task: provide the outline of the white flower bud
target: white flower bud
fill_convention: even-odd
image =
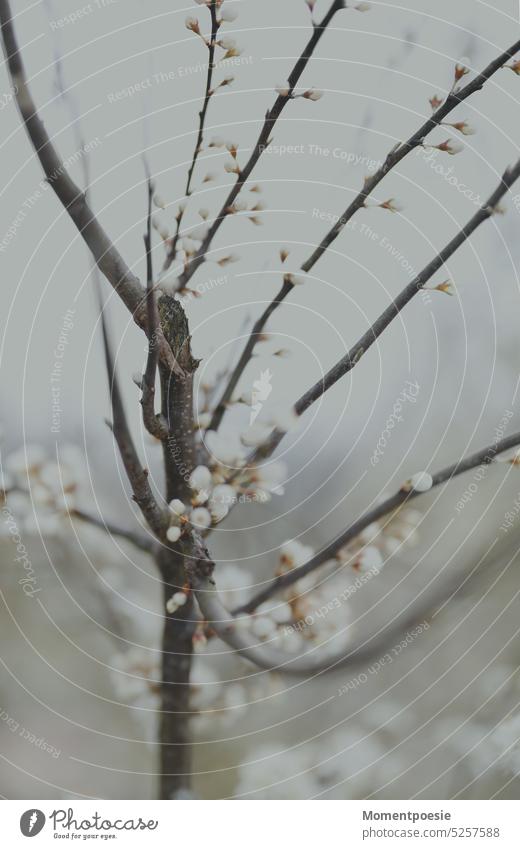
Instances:
[[[187,509],[185,504],[179,499],[175,499],[170,502],[169,507],[173,514],[179,517],[185,513]]]
[[[199,414],[197,423],[199,428],[205,431],[209,426],[211,422],[211,415],[208,411],[203,413]]]
[[[176,526],[172,526],[167,529],[166,536],[168,541],[174,543],[178,541],[181,535],[181,529]]]
[[[201,223],[191,228],[189,235],[191,239],[198,241],[203,241],[206,237],[209,230],[209,226],[205,223]]]
[[[210,489],[212,481],[211,473],[208,467],[203,465],[198,465],[193,471],[190,476],[190,485],[193,490],[197,491]]]
[[[217,524],[221,522],[227,516],[229,512],[229,508],[225,504],[221,503],[211,503],[211,514],[213,523]]]
[[[276,629],[276,626],[273,620],[264,616],[259,616],[254,618],[251,626],[251,630],[254,635],[260,639],[265,639],[273,635]]]
[[[187,29],[195,33],[200,34],[200,29],[198,19],[192,16],[188,16],[185,21],[185,25]]]
[[[441,152],[445,152],[451,155],[455,155],[459,153],[464,149],[464,145],[460,142],[449,139],[444,142],[438,145],[433,146]]]
[[[323,97],[324,92],[320,90],[313,89],[309,89],[303,93],[303,98],[313,101],[317,101]]]
[[[294,286],[298,285],[302,285],[307,282],[307,275],[301,271],[299,274],[288,273],[284,276],[284,280],[289,283],[290,283]]]
[[[288,408],[279,410],[272,418],[273,425],[285,433],[286,433],[293,429],[299,422],[299,418],[293,406]]]
[[[230,161],[232,162],[226,162],[224,166],[225,171],[228,173],[234,173],[239,174],[240,170],[238,164],[234,161]]]
[[[236,501],[236,491],[231,485],[225,484],[220,484],[215,487],[212,493],[212,497],[211,498],[212,504],[223,504],[229,507],[232,504]]]
[[[408,482],[409,486],[408,488],[416,492],[421,493],[427,492],[432,488],[433,484],[432,476],[428,473],[423,471],[413,475]]]
[[[191,511],[190,518],[191,523],[196,527],[203,529],[208,528],[211,524],[211,515],[209,511],[204,507],[196,507]]]
[[[284,97],[288,97],[290,93],[290,88],[286,85],[288,84],[280,84],[275,87],[275,89],[276,93],[281,96]]]
[[[226,36],[218,41],[219,46],[226,50],[234,50],[236,47],[236,39]]]
[[[174,594],[166,603],[166,609],[169,614],[173,614],[182,606],[187,602],[188,597],[184,592],[180,591]]]
[[[251,447],[256,447],[262,444],[266,440],[269,435],[270,431],[269,427],[264,424],[256,423],[251,425],[247,431],[241,435],[241,440],[244,445]]]
[[[220,18],[222,22],[228,23],[233,22],[237,18],[239,13],[236,9],[229,7],[225,7],[220,14]]]

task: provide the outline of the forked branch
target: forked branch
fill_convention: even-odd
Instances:
[[[319,245],[302,265],[301,270],[305,273],[309,272],[339,235],[347,224],[359,210],[363,208],[375,189],[387,175],[391,171],[412,151],[423,145],[426,138],[458,105],[483,88],[484,84],[510,59],[520,50],[520,40],[518,40],[486,67],[479,75],[458,91],[452,91],[426,122],[405,142],[392,149],[381,166],[371,177],[366,180],[363,187],[338,220],[323,238]],[[247,341],[242,354],[228,382],[214,411],[209,429],[218,430],[227,406],[240,379],[251,359],[256,343],[273,312],[283,303],[294,287],[290,275],[286,275],[281,288],[255,324]]]
[[[210,227],[206,236],[184,272],[179,279],[179,289],[186,288],[189,281],[200,265],[206,261],[206,257],[216,235],[224,221],[231,212],[233,205],[241,191],[247,183],[252,172],[269,142],[271,134],[277,121],[291,97],[309,61],[327,28],[338,11],[345,8],[345,0],[334,0],[329,9],[320,22],[313,25],[313,33],[288,78],[287,93],[279,94],[271,108],[266,114],[265,120],[251,154],[247,162],[241,170],[220,211]]]

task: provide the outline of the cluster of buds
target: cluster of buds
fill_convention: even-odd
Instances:
[[[44,448],[37,445],[26,445],[25,447],[12,453],[3,458],[3,478],[0,484],[0,499],[16,517],[19,526],[28,533],[60,534],[64,529],[62,518],[74,512],[77,507],[82,487],[86,480],[84,462],[78,450],[73,446],[64,445],[60,449],[60,461],[49,458]]]
[[[390,517],[372,523],[337,554],[337,560],[348,565],[358,573],[363,574],[371,573],[377,575],[385,565],[386,560],[400,550],[403,545],[411,545],[415,543],[417,538],[417,528],[422,518],[422,514],[418,511],[409,507],[400,508]]]

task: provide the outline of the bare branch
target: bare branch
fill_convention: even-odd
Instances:
[[[15,36],[9,0],[0,0],[0,16],[3,47],[17,103],[28,134],[49,183],[68,213],[90,249],[98,266],[138,322],[142,315],[143,287],[129,268],[97,220],[86,200],[84,194],[72,180],[57,153],[39,116],[28,87],[22,59]]]
[[[411,603],[392,621],[382,626],[378,632],[358,642],[355,646],[332,650],[323,657],[323,645],[303,655],[290,654],[266,643],[260,643],[242,622],[228,611],[220,599],[212,574],[214,565],[205,549],[199,545],[195,547],[193,557],[187,561],[187,572],[199,607],[208,624],[225,644],[261,669],[299,676],[320,674],[324,672],[335,671],[343,667],[352,667],[372,659],[388,649],[394,640],[410,627],[431,616],[433,608],[452,594],[456,588],[452,583],[448,588],[445,584],[442,590],[429,593],[423,602],[417,605]]]
[[[185,190],[185,198],[190,198],[192,181],[198,158],[202,149],[206,117],[211,97],[213,93],[212,88],[213,74],[215,67],[215,55],[216,39],[219,26],[217,15],[216,0],[212,0],[209,8],[211,19],[211,34],[208,46],[208,66],[204,98],[202,108],[199,114],[199,127],[195,146],[190,167],[188,172]],[[176,228],[168,254],[163,267],[163,272],[167,270],[175,259],[183,219],[186,206],[182,207],[177,217]]]
[[[405,142],[395,147],[387,156],[382,166],[365,182],[363,187],[336,223],[329,231],[309,258],[302,264],[301,269],[305,273],[309,272],[338,236],[357,211],[365,206],[366,201],[385,176],[401,162],[408,154],[422,145],[427,135],[445,119],[457,106],[476,92],[482,89],[484,85],[505,63],[520,50],[520,39],[487,66],[478,76],[457,92],[452,91],[441,105],[427,121]],[[209,429],[218,430],[228,403],[239,380],[250,360],[256,343],[269,318],[291,292],[294,286],[289,275],[284,278],[283,286],[255,324],[241,357],[214,412]]]
[[[382,166],[365,182],[363,189],[359,192],[340,218],[329,231],[316,249],[300,268],[305,272],[310,271],[326,250],[334,241],[357,211],[364,206],[366,201],[373,191],[390,171],[404,159],[409,153],[423,145],[425,139],[433,129],[441,125],[444,120],[458,105],[483,88],[484,84],[511,58],[520,50],[520,40],[517,40],[514,44],[495,59],[478,75],[459,90],[452,90],[444,101],[432,115],[406,142],[398,145],[388,154]]]
[[[287,94],[279,94],[271,108],[267,113],[260,133],[249,159],[238,175],[236,181],[202,243],[179,280],[179,289],[185,288],[193,275],[204,261],[215,236],[226,218],[239,194],[247,182],[268,143],[275,124],[292,95],[297,84],[324,33],[337,12],[345,7],[345,0],[334,0],[321,22],[313,25],[313,33],[288,78],[288,85]]]
[[[354,539],[367,527],[420,495],[421,493],[409,487],[405,486],[388,499],[363,515],[306,563],[274,579],[248,602],[232,613],[250,613],[265,601],[281,590],[289,587],[333,557],[345,546]],[[432,489],[472,469],[491,464],[498,455],[520,445],[520,431],[495,443],[446,468],[432,476]]]
[[[113,420],[111,427],[115,437],[123,464],[133,492],[133,497],[152,530],[160,539],[163,535],[165,523],[163,514],[152,492],[148,478],[148,471],[142,467],[134,445],[127,421],[112,354],[104,312],[101,304],[101,321],[106,365],[109,387]]]
[[[90,251],[98,268],[107,279],[130,312],[139,328],[147,329],[145,291],[139,280],[131,271],[117,249],[104,230],[90,207],[85,194],[70,177],[64,164],[57,153],[40,118],[28,86],[24,66],[14,30],[9,0],[0,0],[0,19],[3,48],[17,104],[29,138],[41,164],[47,180],[77,228]],[[161,360],[173,370],[179,369],[163,335],[158,331],[158,344]]]
[[[110,536],[119,537],[131,543],[140,550],[149,554],[154,553],[155,545],[147,536],[119,526],[116,524],[97,517],[82,510],[74,508],[70,510],[68,515],[73,519],[78,519],[103,531]]]
[[[502,177],[500,184],[487,201],[457,234],[398,295],[354,345],[329,371],[326,375],[299,398],[294,407],[296,414],[300,416],[342,377],[353,369],[373,344],[409,302],[424,286],[430,279],[467,240],[481,224],[490,218],[497,210],[499,203],[520,176],[520,159],[515,165],[506,169]],[[248,465],[254,465],[272,454],[286,434],[276,428],[267,441],[253,452],[248,461]]]
[[[281,288],[275,298],[268,306],[253,327],[241,356],[236,365],[213,413],[208,429],[217,431],[220,425],[228,404],[244,371],[250,360],[259,337],[268,320],[277,307],[281,304],[293,288],[292,284],[284,280]]]

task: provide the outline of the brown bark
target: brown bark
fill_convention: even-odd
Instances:
[[[156,559],[163,581],[165,613],[162,647],[161,703],[160,726],[160,798],[174,800],[190,796],[191,773],[190,692],[190,678],[192,651],[192,639],[195,627],[195,613],[192,597],[173,614],[166,613],[166,603],[173,593],[182,589],[185,581],[184,557],[164,547]]]
[[[189,554],[189,542],[174,551],[164,546],[156,558],[163,582],[165,614],[162,648],[161,723],[160,741],[161,747],[161,781],[160,796],[164,799],[178,799],[188,796],[190,791],[191,754],[189,712],[192,639],[195,626],[195,615],[192,597],[172,615],[166,612],[166,603],[174,593],[183,589],[186,583],[185,556]],[[188,503],[190,498],[189,478],[195,462],[193,403],[193,379],[198,363],[192,356],[188,322],[183,307],[175,298],[163,295],[158,302],[159,317],[163,333],[183,374],[179,375],[160,362],[159,367],[161,385],[162,417],[168,428],[168,434],[163,443],[167,501],[178,498]]]

